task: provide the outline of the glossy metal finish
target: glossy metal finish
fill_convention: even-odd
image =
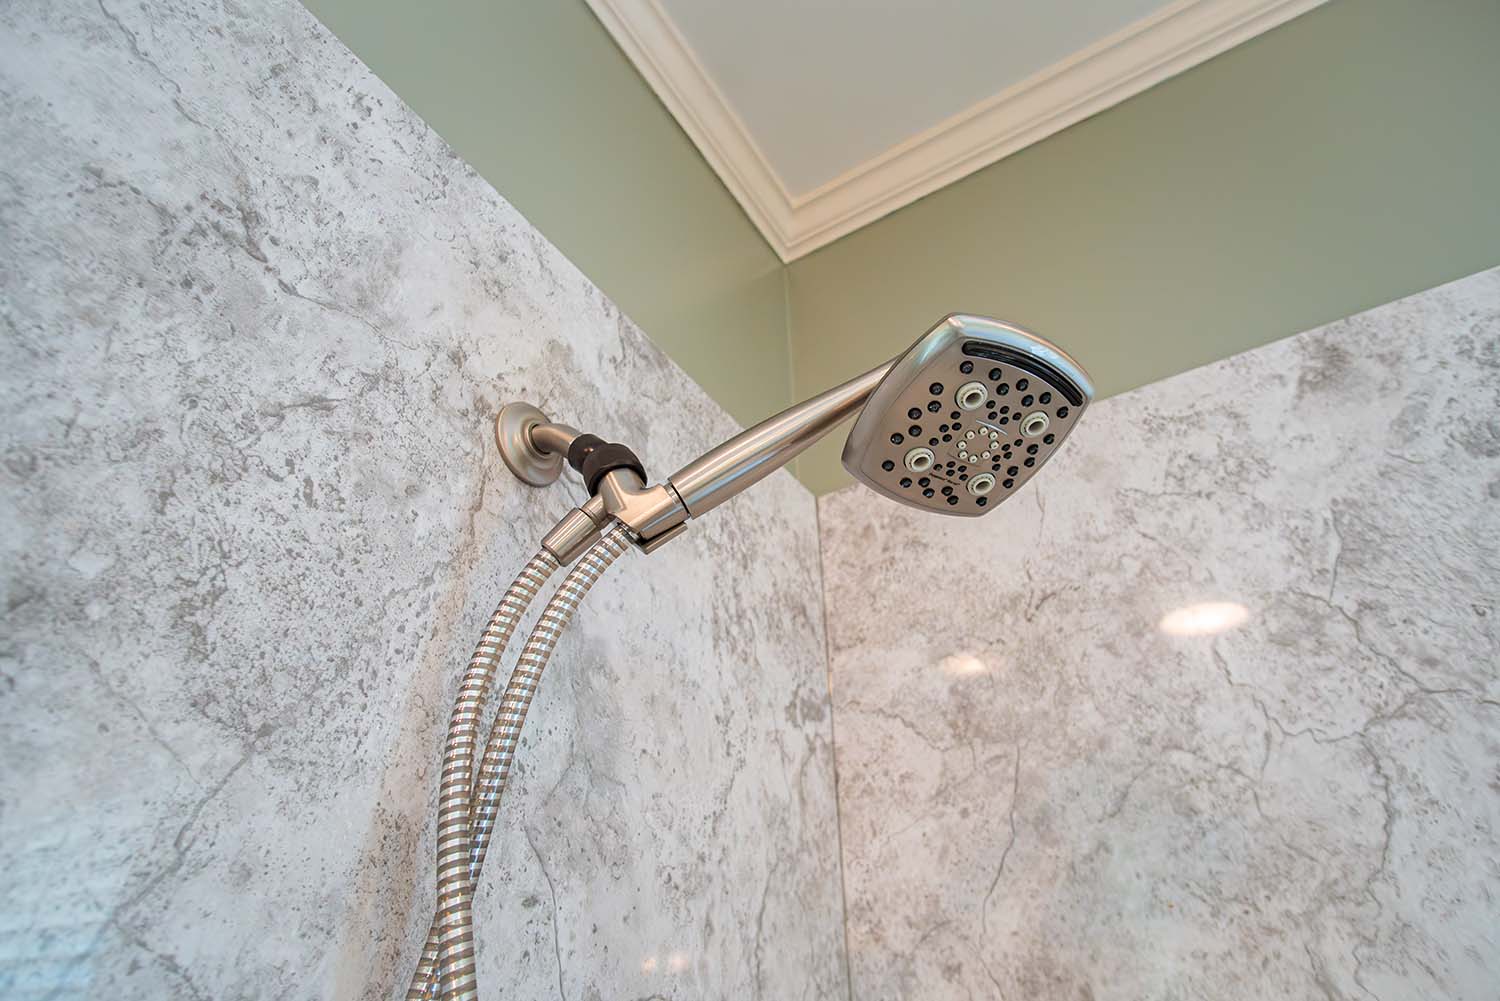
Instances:
[[[671,476],[669,481],[691,517],[700,516],[764,478],[803,451],[860,408],[890,369],[889,362],[762,422],[736,436],[692,462]]]
[[[662,542],[688,519],[688,511],[670,483],[647,487],[632,470],[623,469],[606,474],[600,482],[598,495],[609,515],[624,523],[635,532],[644,549],[649,551],[648,544],[658,540]]]
[[[546,486],[556,481],[562,472],[567,449],[579,432],[565,425],[552,424],[542,411],[528,403],[511,403],[503,406],[495,421],[495,439],[503,460],[512,473],[524,482],[534,486]]]
[[[462,886],[466,906],[439,911],[408,994],[408,1001],[423,1001],[439,997],[446,1001],[477,1001],[477,980],[474,967],[472,897],[485,860],[501,798],[524,722],[543,672],[560,637],[589,590],[633,541],[629,528],[613,521],[599,539],[569,572],[542,611],[513,670],[488,737],[463,826],[468,835]]]
[[[859,480],[904,503],[941,513],[975,516],[996,505],[1047,459],[1094,396],[1092,385],[1080,366],[1057,347],[1017,327],[981,317],[954,314],[943,320],[901,356],[760,423],[684,466],[664,484],[648,487],[629,469],[605,474],[595,496],[565,516],[503,600],[470,663],[451,722],[440,791],[438,911],[408,999],[432,998],[436,980],[443,1001],[472,1001],[477,998],[471,904],[526,714],[556,642],[591,586],[633,541],[649,552],[682,531],[688,519],[702,515],[778,469],[854,413],[861,411],[844,449],[844,464]],[[537,408],[517,403],[504,407],[496,421],[496,438],[508,467],[528,484],[554,483],[577,430],[550,422]],[[589,546],[542,612],[506,688],[475,779],[473,764],[478,717],[498,659],[521,613],[549,574],[584,548]]]
[[[462,829],[467,832],[461,893],[467,906],[437,911],[407,997],[408,1001],[442,998],[474,999],[476,984],[473,968],[472,897],[489,845],[499,804],[524,720],[544,670],[560,636],[590,588],[631,543],[631,532],[616,521],[575,565],[546,604],[526,643],[503,694],[464,813]],[[470,679],[481,660],[488,665],[490,679],[515,625],[546,577],[537,575],[557,569],[548,553],[536,556],[504,598],[481,639],[460,694],[460,703],[465,709],[467,747],[473,748],[478,735],[473,726],[483,702],[482,692],[476,704]],[[439,819],[440,855],[445,824]],[[440,810],[449,800],[440,797]]]
[[[687,518],[687,511],[669,483],[648,487],[632,469],[619,469],[604,475],[594,496],[565,515],[542,539],[542,548],[551,553],[564,565],[569,565],[599,539],[602,529],[612,520],[621,522],[634,532],[638,544],[643,551],[650,552],[680,532]]]
[[[1029,478],[1061,444],[1093,397],[1093,385],[1080,365],[1060,348],[1012,324],[980,316],[951,313],[901,356],[747,429],[677,471],[663,484],[647,487],[632,476],[611,474],[598,490],[605,512],[635,531],[637,545],[649,552],[676,535],[689,518],[701,516],[781,467],[851,415],[860,413],[843,451],[844,465],[857,479],[900,502],[938,513],[973,517],[993,509]],[[504,410],[536,416],[510,444],[506,462],[514,470],[533,454],[551,458],[553,449],[565,450],[577,431],[552,423],[528,404],[511,404]],[[547,546],[565,562],[593,538],[587,514],[595,527],[603,524],[597,512],[580,508],[558,528],[571,540],[565,551]]]
[[[472,813],[472,841],[469,865],[470,880],[478,880],[489,844],[500,802],[527,712],[557,642],[586,595],[607,569],[629,548],[633,540],[631,531],[619,522],[611,522],[600,538],[568,573],[544,607],[523,648],[519,660],[510,677],[488,737],[475,788]]]
[[[891,365],[890,372],[872,394],[850,434],[843,452],[843,465],[861,482],[901,503],[936,513],[976,517],[994,509],[1040,469],[1066,438],[1093,397],[1093,386],[1083,368],[1061,349],[1015,325],[979,316],[953,314],[945,318]]]
[[[437,859],[438,887],[437,906],[429,936],[407,997],[415,1000],[424,997],[440,963],[455,979],[472,978],[473,946],[469,933],[473,887],[467,870],[471,851],[470,820],[475,761],[480,733],[479,720],[501,658],[514,629],[545,582],[560,566],[552,555],[544,551],[533,557],[507,590],[481,635],[462,682],[450,720],[440,780]]]
[[[569,565],[599,538],[600,527],[608,519],[603,500],[597,495],[566,514],[542,539],[542,548],[553,555],[563,565]]]
[[[686,519],[704,514],[774,472],[858,410],[891,366],[887,363],[749,428],[680,469],[666,483],[648,487],[625,475],[608,475],[599,488],[606,512],[635,531],[639,545],[649,552],[677,535]],[[561,469],[561,453],[578,433],[565,425],[551,424],[543,413],[526,403],[512,403],[503,408],[497,423],[497,439],[508,467],[526,482],[539,486],[553,482]],[[588,516],[598,525],[598,513],[579,508],[564,519],[543,544],[566,564],[591,538]]]
[[[536,451],[550,456],[555,454],[565,458],[572,443],[581,434],[578,430],[568,425],[548,421],[530,426],[528,436],[530,443]]]

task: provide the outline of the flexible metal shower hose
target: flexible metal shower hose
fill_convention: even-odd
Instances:
[[[518,623],[544,584],[561,565],[549,552],[542,551],[533,556],[506,591],[482,633],[462,681],[450,719],[440,779],[437,858],[438,898],[432,926],[412,986],[431,980],[440,929],[450,910],[466,903],[452,894],[453,874],[466,875],[469,852],[469,817],[475,753],[479,738],[481,712],[504,651]]]
[[[495,819],[524,721],[544,670],[561,635],[589,590],[631,543],[629,529],[615,522],[574,566],[544,608],[511,675],[490,733],[465,819],[467,864],[461,872],[444,863],[451,859],[442,852],[444,825],[439,824],[439,907],[408,995],[409,1001],[439,997],[439,983],[443,1001],[475,1001],[477,993],[472,926],[472,898],[494,828]],[[504,647],[504,639],[492,651],[497,659]],[[440,812],[449,799],[440,794]],[[527,604],[537,591],[531,590]]]

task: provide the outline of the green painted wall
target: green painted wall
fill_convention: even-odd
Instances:
[[[437,5],[398,0],[305,0],[306,6],[606,293],[739,421],[752,422],[790,403],[784,268],[693,146],[581,0],[447,0]]]
[[[899,351],[942,314],[958,308],[1013,319],[1059,342],[1086,365],[1103,395],[1117,393],[1500,263],[1500,2],[1492,0],[1337,0],[949,187],[790,265],[794,396],[807,396]],[[844,434],[835,434],[800,459],[799,476],[818,493],[848,482],[837,460]]]
[[[941,314],[958,308],[1010,318],[1060,342],[1088,367],[1103,395],[1117,393],[1500,263],[1500,0],[1337,0],[951,186],[784,268],[582,1],[449,0],[437,8],[396,0],[304,0],[320,18],[739,420],[748,423],[839,381],[902,349]],[[796,473],[820,494],[848,482],[838,462],[841,432],[800,458]]]

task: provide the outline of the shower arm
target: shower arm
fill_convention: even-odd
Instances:
[[[552,483],[560,476],[565,457],[590,483],[591,498],[568,513],[544,538],[541,545],[566,566],[593,544],[611,519],[621,521],[634,533],[637,545],[648,554],[685,530],[687,520],[703,515],[774,472],[854,414],[862,407],[897,359],[893,359],[752,426],[688,463],[659,485],[647,486],[642,466],[627,447],[604,443],[567,425],[550,421],[544,413],[527,403],[512,403],[503,407],[496,421],[496,440],[506,464],[522,481],[538,486]]]

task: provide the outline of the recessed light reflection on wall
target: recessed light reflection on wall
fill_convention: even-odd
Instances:
[[[1249,617],[1248,609],[1239,603],[1222,601],[1210,601],[1184,606],[1168,612],[1159,623],[1160,630],[1166,634],[1178,636],[1202,636],[1216,634],[1242,625]]]
[[[973,655],[965,653],[956,653],[943,658],[939,664],[944,673],[953,677],[968,677],[986,673],[989,669],[986,663]]]
[[[690,964],[688,956],[681,952],[673,952],[667,957],[665,965],[667,973],[681,973],[687,970]],[[652,955],[643,959],[641,963],[641,971],[645,974],[654,974],[663,966],[658,956]]]

